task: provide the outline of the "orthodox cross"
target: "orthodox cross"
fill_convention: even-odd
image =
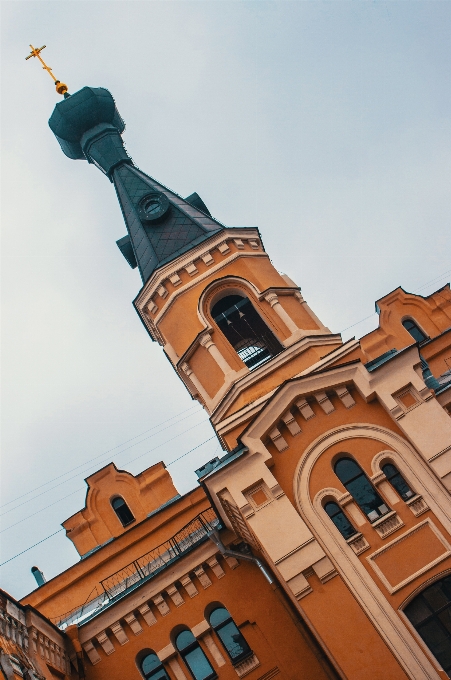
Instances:
[[[69,96],[67,93],[68,89],[67,85],[63,83],[56,78],[52,72],[52,68],[46,64],[40,55],[41,51],[46,47],[45,45],[39,48],[35,48],[30,43],[31,50],[30,54],[24,59],[28,60],[32,57],[37,57],[41,63],[44,70],[46,70],[54,81],[55,82],[56,90],[58,93],[64,96]]]

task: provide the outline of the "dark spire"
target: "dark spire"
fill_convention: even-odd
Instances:
[[[193,194],[185,200],[136,168],[125,150],[121,136],[125,125],[116,108],[113,97],[106,89],[86,87],[56,105],[49,124],[66,156],[72,159],[85,159],[94,164],[105,173],[114,184],[129,234],[116,243],[132,268],[138,266],[144,283],[158,267],[168,262],[224,228],[222,224],[213,219],[205,205],[197,194]]]

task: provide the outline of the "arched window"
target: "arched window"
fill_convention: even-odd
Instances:
[[[329,516],[332,521],[345,539],[347,539],[356,534],[357,532],[346,516],[343,511],[340,507],[336,502],[330,501],[332,502],[327,502],[324,506],[325,511]]]
[[[427,339],[427,337],[420,329],[414,321],[410,319],[407,319],[402,322],[403,327],[410,333],[410,335],[414,338],[416,342],[421,342]]]
[[[423,590],[403,611],[432,653],[437,659],[445,672],[451,674],[451,574]]]
[[[212,627],[215,631],[228,655],[233,663],[238,663],[253,653],[245,639],[237,627],[229,613],[225,608],[221,607],[214,610],[211,614],[209,619]]]
[[[195,680],[209,680],[217,677],[217,676],[198,642],[190,630],[186,630],[178,634],[176,641],[176,646],[192,675]]]
[[[259,315],[247,297],[236,295],[230,295],[223,298],[214,305],[211,311],[213,318],[218,326],[246,366],[251,369],[260,365],[282,351],[283,347]]]
[[[335,465],[334,471],[337,476],[362,510],[372,523],[388,512],[389,510],[360,467],[352,458],[341,458]]]
[[[158,657],[155,653],[151,652],[145,656],[142,660],[140,664],[140,668],[143,676],[146,680],[170,680],[168,675],[165,670],[162,663]]]
[[[131,511],[128,506],[125,502],[123,498],[119,497],[115,497],[111,502],[111,504],[115,512],[121,523],[124,527],[132,523],[135,519]]]
[[[411,489],[401,474],[393,464],[388,463],[382,466],[382,470],[390,484],[397,492],[401,497],[405,501],[412,497],[413,497],[414,493]]]

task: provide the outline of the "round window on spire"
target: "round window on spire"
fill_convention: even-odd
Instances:
[[[156,222],[162,218],[167,212],[169,208],[169,200],[164,194],[157,192],[153,192],[145,195],[139,202],[138,211],[141,221],[148,223]]]

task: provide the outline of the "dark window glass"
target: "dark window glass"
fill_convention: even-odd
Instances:
[[[404,327],[417,342],[421,342],[427,339],[427,337],[419,328],[414,321],[408,319],[402,322],[402,324]]]
[[[230,295],[222,299],[214,305],[211,311],[213,317],[218,326],[246,366],[251,369],[260,365],[282,351],[283,347],[254,308],[248,298],[235,295]]]
[[[131,523],[135,519],[128,506],[122,498],[118,497],[113,499],[111,504],[117,516],[124,527]]]
[[[191,631],[186,630],[179,634],[176,639],[176,646],[180,653],[184,661],[195,680],[209,680],[217,677],[211,665],[196,639]]]
[[[169,677],[164,668],[162,663],[155,653],[149,653],[141,662],[141,671],[143,675],[146,680],[169,680]]]
[[[337,503],[333,502],[327,502],[324,507],[325,512],[328,514],[332,521],[345,539],[347,539],[357,533],[357,532],[346,516],[343,511]]]
[[[210,618],[210,624],[215,631],[230,658],[233,663],[237,663],[251,655],[252,651],[245,639],[237,627],[229,613],[225,608],[218,608],[211,613]]]
[[[353,460],[349,458],[341,458],[335,465],[335,473],[359,506],[371,522],[374,522],[389,511],[389,509],[372,485],[358,464]]]
[[[381,468],[389,482],[398,493],[404,501],[414,496],[414,492],[412,491],[407,483],[401,474],[393,464],[386,464]]]
[[[419,634],[445,671],[450,675],[451,671],[451,576],[448,576],[427,588],[421,593],[405,608],[404,612]]]

